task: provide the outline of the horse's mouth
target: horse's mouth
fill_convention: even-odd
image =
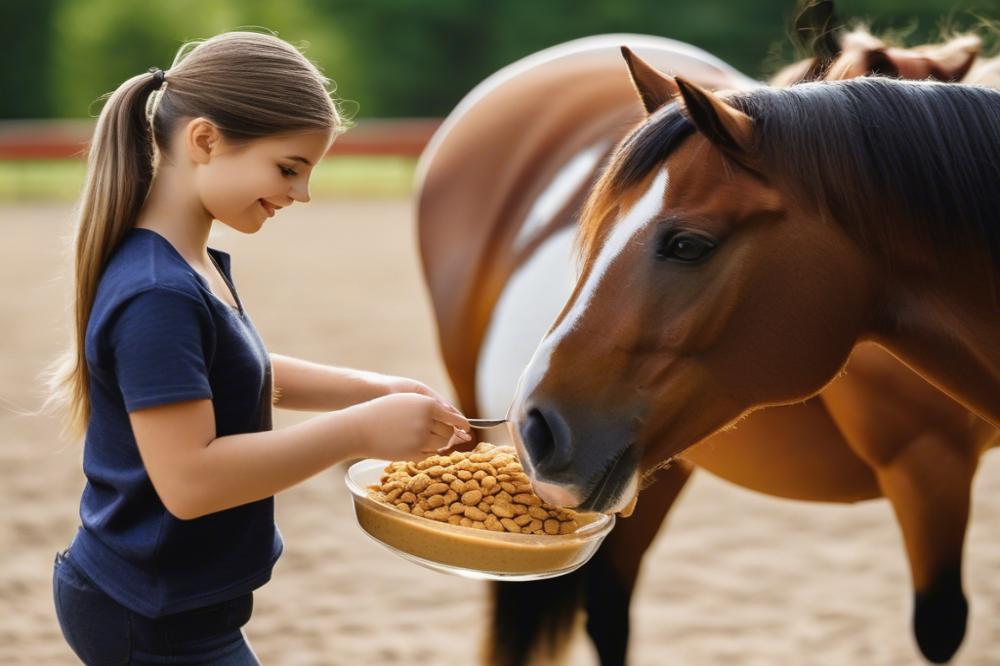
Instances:
[[[622,498],[623,492],[627,489],[629,479],[635,474],[636,464],[634,451],[635,447],[634,443],[630,443],[624,447],[609,461],[607,471],[597,476],[593,484],[593,489],[586,499],[578,505],[577,510],[602,512],[611,507]]]

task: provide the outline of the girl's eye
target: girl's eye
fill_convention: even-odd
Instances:
[[[282,165],[278,165],[279,169],[284,176],[291,177],[297,175],[296,171],[288,167]]]
[[[717,246],[714,242],[702,236],[690,233],[665,234],[657,249],[657,259],[667,259],[687,263],[696,263],[705,259]]]

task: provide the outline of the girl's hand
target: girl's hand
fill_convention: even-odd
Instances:
[[[414,393],[427,396],[436,399],[449,410],[459,413],[457,409],[444,397],[423,383],[410,378],[385,375],[377,375],[376,381],[380,382],[382,387],[386,394],[401,393]],[[438,449],[438,453],[445,453],[458,446],[461,451],[475,446],[475,440],[468,432],[468,426],[462,429],[457,429],[444,449]]]
[[[438,398],[416,393],[395,393],[355,406],[360,419],[363,454],[369,457],[393,460],[418,460],[429,454],[458,442],[472,440],[467,431],[469,427],[467,420],[455,409]]]
[[[391,376],[387,375],[379,375],[377,380],[384,388],[386,394],[403,393],[414,393],[427,396],[436,400],[449,408],[454,409],[448,400],[426,385],[416,380],[404,377]]]

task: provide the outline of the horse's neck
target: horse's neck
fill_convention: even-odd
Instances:
[[[876,339],[934,384],[996,427],[1000,426],[1000,307],[994,295],[990,294],[991,285],[981,285],[977,291],[967,284],[957,288],[939,287],[908,293],[896,299]]]

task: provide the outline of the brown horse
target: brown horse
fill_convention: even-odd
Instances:
[[[515,441],[538,494],[550,502],[602,511],[620,510],[638,491],[638,478],[759,407],[796,403],[818,394],[841,372],[855,344],[868,339],[884,347],[994,428],[1000,421],[1000,228],[995,215],[1000,203],[1000,90],[874,78],[719,96],[684,80],[661,75],[626,52],[632,76],[650,117],[623,140],[582,214],[581,241],[583,268],[574,291],[525,371],[512,408]],[[910,553],[917,595],[915,630],[925,655],[936,662],[950,658],[961,638],[954,621],[966,612],[958,559],[962,532],[947,509],[967,510],[969,482],[981,449],[958,445],[929,428],[912,440],[885,437],[885,418],[907,419],[852,396],[852,387],[834,383],[827,390],[847,398],[839,424],[860,457],[873,462],[883,491],[892,499],[904,532],[912,527],[918,549]],[[939,429],[952,430],[947,413]]]
[[[554,254],[565,263],[566,233],[597,163],[627,128],[629,92],[587,75],[603,61],[590,51],[609,50],[606,45],[577,45],[548,60],[539,56],[485,82],[452,116],[423,162],[424,181],[419,212],[423,257],[439,321],[446,362],[466,410],[475,414],[485,402],[489,415],[506,408],[510,392],[491,401],[489,377],[502,376],[493,386],[513,385],[510,373],[520,369],[568,293],[569,281],[532,292],[533,259]],[[717,435],[689,455],[692,461],[743,485],[781,496],[832,501],[851,501],[884,495],[893,500],[902,521],[916,589],[928,590],[927,580],[946,563],[960,562],[969,484],[957,483],[941,514],[955,524],[958,536],[930,550],[926,542],[932,535],[924,522],[908,525],[897,504],[907,502],[904,481],[920,467],[880,457],[879,440],[915,440],[932,427],[946,445],[972,458],[967,471],[969,478],[989,430],[878,348],[864,345],[856,351],[847,377],[803,405],[756,413],[737,429]],[[687,464],[659,472],[663,480],[646,491],[635,517],[621,522],[581,579],[560,579],[546,583],[564,597],[563,607],[545,608],[547,592],[536,590],[542,584],[507,586],[498,599],[498,624],[511,620],[504,608],[532,596],[517,614],[527,620],[503,636],[524,638],[522,645],[505,655],[495,652],[491,660],[519,663],[540,629],[572,614],[577,586],[583,586],[590,618],[588,627],[606,664],[624,660],[629,600],[641,556],[690,472]],[[715,87],[748,87],[749,81],[709,58],[664,39],[646,47],[661,64]],[[881,45],[859,53],[859,40],[845,40],[844,52],[827,59],[806,61],[808,69],[827,77],[849,62],[881,62],[881,72],[898,59],[902,71],[908,58]],[[964,43],[920,56],[929,72],[944,80],[959,78],[975,57],[975,44]],[[850,433],[871,443],[856,454],[834,417],[860,405],[867,414],[889,413],[895,417],[876,431]],[[522,312],[523,325],[503,320],[503,300],[517,304],[549,295],[533,314]],[[926,613],[917,618],[917,635],[934,644],[919,627],[936,621]],[[513,330],[505,350],[495,331]],[[491,366],[487,349],[503,349]],[[562,97],[547,94],[561,80]],[[941,607],[918,599],[918,609]],[[484,156],[506,165],[499,172]],[[522,611],[541,607],[540,618]],[[950,625],[964,624],[964,610]],[[441,238],[453,239],[454,247],[440,245]]]
[[[570,292],[573,279],[572,243],[578,211],[599,167],[621,137],[642,117],[627,77],[623,76],[618,45],[626,40],[658,66],[682,72],[713,88],[747,88],[760,85],[706,52],[674,40],[636,35],[611,35],[577,40],[537,53],[493,75],[470,92],[446,120],[422,156],[418,169],[417,219],[421,258],[437,321],[442,357],[465,414],[504,414],[511,403],[516,379]],[[666,490],[680,490],[687,475],[673,469],[650,492],[662,495],[647,504],[662,507],[651,513],[644,505],[630,522],[640,529],[623,529],[582,573],[535,583],[494,584],[494,627],[505,640],[492,642],[487,660],[491,664],[519,664],[538,641],[550,642],[553,651],[580,604],[578,591],[587,579],[605,580],[603,561],[621,562],[622,575],[610,580],[610,591],[591,594],[592,606],[608,610],[609,623],[598,623],[598,612],[589,613],[603,633],[591,632],[602,654],[625,653],[629,600],[641,557],[671,505]]]

